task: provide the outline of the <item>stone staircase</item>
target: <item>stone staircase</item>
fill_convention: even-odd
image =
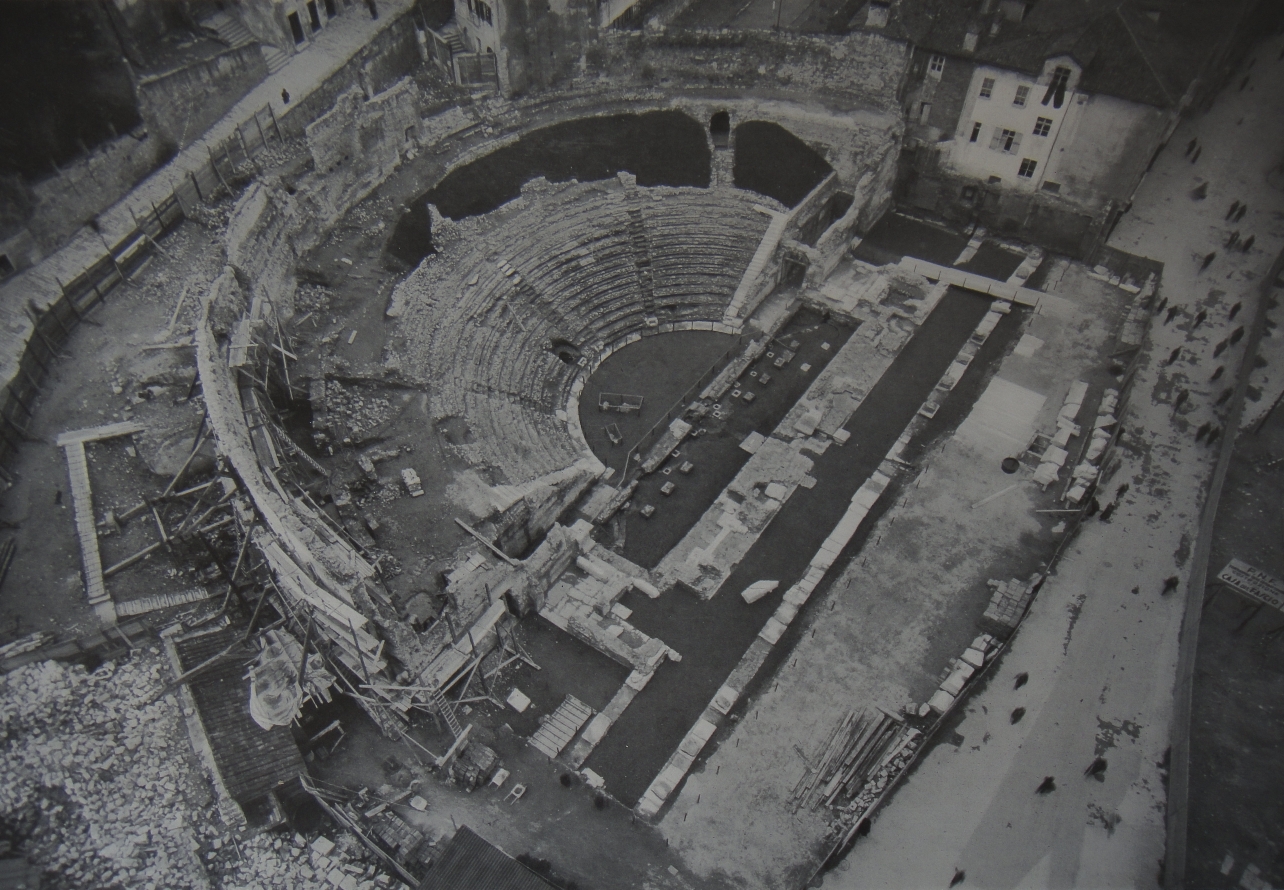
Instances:
[[[459,26],[453,20],[442,27],[438,32],[442,38],[446,40],[450,47],[453,56],[467,51]]]
[[[620,174],[620,181],[625,185],[626,211],[629,219],[628,236],[633,248],[633,253],[643,298],[643,303],[647,316],[654,316],[655,310],[653,267],[649,241],[647,234],[641,199],[637,191],[635,178]]]
[[[530,740],[532,745],[551,759],[556,758],[593,714],[592,708],[568,694],[563,703],[544,722]]]
[[[258,42],[243,22],[222,11],[200,22],[202,27],[216,34],[218,39],[233,49]],[[278,72],[289,60],[289,55],[277,47],[261,43],[260,48],[270,74]]]

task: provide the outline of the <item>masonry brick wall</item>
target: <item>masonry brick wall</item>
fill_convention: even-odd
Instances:
[[[213,57],[156,76],[141,78],[138,84],[139,111],[149,130],[181,148],[196,140],[243,96],[269,74],[263,55],[257,44],[251,43],[241,47],[229,49]]]

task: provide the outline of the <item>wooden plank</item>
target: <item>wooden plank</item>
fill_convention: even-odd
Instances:
[[[138,433],[144,431],[144,424],[132,421],[126,421],[73,431],[64,432],[57,437],[56,444],[60,447],[76,443],[83,443],[107,439],[130,434]]]

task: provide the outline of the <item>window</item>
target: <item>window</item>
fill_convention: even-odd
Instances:
[[[1033,131],[1034,135],[1044,137],[1049,135],[1052,124],[1052,120],[1044,117],[1037,117]]]
[[[482,0],[469,0],[469,8],[475,19],[484,21],[488,24],[493,24],[493,14],[490,6]]]
[[[1070,69],[1063,66],[1057,66],[1054,70],[1053,75],[1041,104],[1047,106],[1051,100],[1055,108],[1060,108],[1063,103],[1065,93],[1071,73]]]
[[[939,78],[943,71],[945,64],[945,56],[940,54],[933,54],[930,58],[928,68],[929,73]]]
[[[1030,90],[1029,86],[1022,85],[1017,87],[1013,102],[1014,106],[1023,107],[1026,105]]]
[[[1046,181],[1042,184],[1041,188],[1045,191],[1052,194],[1059,194],[1061,186],[1061,184],[1053,181]]]
[[[1037,166],[1037,161],[1027,158],[1022,160],[1018,172],[1018,176],[1025,178],[1032,178]]]
[[[977,141],[983,125],[979,122],[974,122],[969,142],[975,143]]]
[[[929,122],[932,105],[927,102],[920,103],[919,123],[925,125]]]
[[[992,95],[993,89],[995,85],[995,79],[988,77],[983,79],[980,91],[980,97],[982,98],[989,99]]]
[[[996,127],[989,148],[1009,154],[1016,154],[1020,146],[1021,135],[1012,130]]]

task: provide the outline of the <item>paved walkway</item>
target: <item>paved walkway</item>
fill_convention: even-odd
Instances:
[[[963,744],[936,746],[826,885],[839,888],[947,886],[958,868],[966,873],[966,887],[1152,886],[1165,851],[1164,769],[1189,560],[1215,452],[1194,443],[1195,427],[1221,419],[1215,400],[1232,381],[1246,341],[1214,358],[1217,345],[1250,319],[1256,284],[1284,240],[1277,219],[1284,197],[1264,182],[1281,144],[1280,98],[1284,93],[1284,62],[1278,62],[1279,38],[1258,48],[1252,91],[1238,92],[1238,76],[1210,112],[1180,126],[1112,238],[1112,246],[1165,262],[1161,294],[1181,309],[1169,324],[1158,314],[1134,386],[1127,427],[1136,431],[1110,484],[1132,483],[1110,526],[1090,521],[1037,601],[990,686],[970,702],[957,729]],[[1257,235],[1255,248],[1247,254],[1224,249],[1229,228]],[[1235,200],[1250,202],[1246,217],[1232,227],[1222,218]],[[1082,775],[1096,755],[1109,761],[1102,783]],[[1182,581],[1178,595],[1162,596],[1164,577],[1177,573]],[[1192,137],[1203,147],[1197,163],[1182,155]],[[1056,791],[1045,796],[1033,793],[1046,776],[1055,777]],[[1232,323],[1227,309],[1242,300],[1245,311]],[[1208,198],[1196,201],[1190,193],[1207,180]],[[1016,706],[1027,709],[1023,720],[1013,726],[1009,716]],[[1012,677],[1028,671],[1029,684],[1014,690]],[[1208,380],[1218,363],[1228,372],[1217,384]],[[1178,410],[1172,400],[1185,388],[1190,402]],[[1200,271],[1204,256],[1218,254],[1206,271]],[[1173,365],[1164,364],[1174,349],[1182,350]]]
[[[239,125],[248,123],[257,111],[270,104],[279,119],[287,110],[281,99],[282,88],[289,92],[294,107],[313,93],[379,33],[392,25],[413,6],[413,0],[380,0],[380,18],[373,21],[363,7],[354,6],[318,34],[310,46],[253,89],[199,139],[135,187],[128,195],[98,216],[101,236],[85,226],[57,251],[0,287],[0,382],[7,383],[16,376],[19,361],[33,327],[26,310],[29,300],[44,309],[60,297],[59,281],[67,282],[105,255],[103,240],[115,245],[136,229],[135,219],[151,214],[153,204],[167,200],[181,180],[209,163],[209,150],[232,136]]]

